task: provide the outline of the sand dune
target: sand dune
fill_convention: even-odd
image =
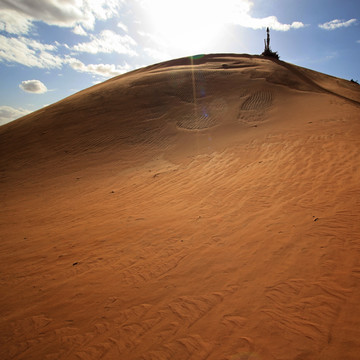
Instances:
[[[360,169],[360,86],[287,63],[247,55],[219,54],[170,61],[145,68],[111,79],[6,125],[0,127],[1,234],[0,253],[0,290],[1,294],[0,355],[1,359],[95,359],[154,360],[325,359],[359,359],[360,349]]]

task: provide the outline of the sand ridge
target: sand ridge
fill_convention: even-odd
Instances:
[[[359,89],[353,84],[289,64],[246,55],[218,54],[193,59],[185,58],[154,65],[109,80],[0,128],[1,212],[0,277],[0,357],[4,359],[205,359],[209,360],[260,359],[357,359],[360,350],[359,311],[360,292],[359,151],[360,142]]]

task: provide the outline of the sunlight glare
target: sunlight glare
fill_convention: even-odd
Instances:
[[[179,0],[175,1],[163,0],[153,0],[146,2],[146,13],[153,29],[157,37],[163,40],[164,44],[173,48],[182,49],[189,51],[196,51],[200,49],[205,49],[220,38],[224,30],[225,26],[233,21],[234,14],[239,13],[239,5],[244,11],[244,5],[247,6],[248,1],[225,0],[221,1],[197,0]]]

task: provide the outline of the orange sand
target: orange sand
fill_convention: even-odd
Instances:
[[[360,359],[360,86],[352,83],[279,61],[274,61],[255,56],[220,54],[194,59],[180,59],[152,66],[117,77],[88,89],[0,128],[1,232],[0,255],[0,359],[7,359],[236,360],[254,359],[303,360]]]

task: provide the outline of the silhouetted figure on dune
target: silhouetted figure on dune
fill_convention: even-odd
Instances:
[[[279,56],[277,52],[273,52],[270,47],[270,31],[268,26],[267,29],[267,39],[264,39],[264,42],[265,46],[264,50],[262,54],[262,56],[271,57],[278,59],[279,59]]]

